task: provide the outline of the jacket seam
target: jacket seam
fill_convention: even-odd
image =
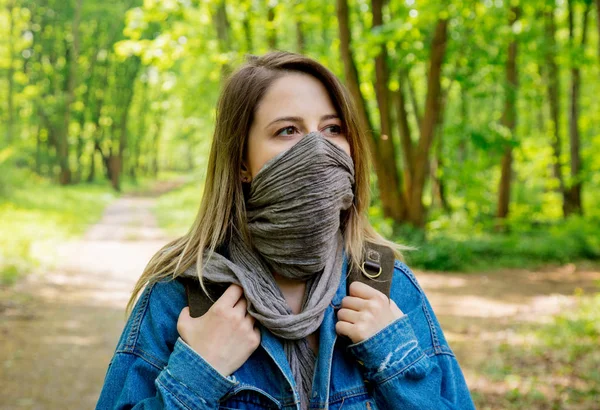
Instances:
[[[368,390],[363,386],[361,387],[356,387],[340,391],[331,396],[329,401],[334,403],[341,400],[363,395],[368,394]],[[325,402],[318,402],[319,405],[325,405]]]
[[[136,346],[131,349],[126,349],[128,350],[122,349],[118,350],[117,353],[128,353],[135,354],[140,357],[144,358],[147,362],[151,363],[159,369],[163,369],[166,365],[166,362],[155,356],[147,352],[138,346]]]
[[[144,356],[138,352],[136,351],[123,350],[119,350],[115,352],[115,356],[117,354],[126,354],[135,356],[140,358],[157,369],[157,370],[161,371],[163,368],[154,363]]]
[[[422,294],[424,294],[424,291],[413,276],[413,275],[405,264],[397,260],[396,260],[394,264],[395,268],[396,268],[401,271],[404,275],[408,277],[409,279],[413,284],[419,291]]]
[[[141,323],[146,312],[148,305],[149,299],[154,287],[153,283],[150,287],[145,289],[143,293],[141,301],[135,317],[132,323],[132,327],[130,330],[129,335],[123,349],[130,349],[133,351],[137,342],[139,335],[139,331],[141,327]]]
[[[430,357],[438,355],[447,355],[452,357],[456,357],[453,351],[449,350],[448,349],[445,345],[440,345],[439,348],[431,347],[428,348],[423,351],[428,357]]]
[[[430,314],[424,299],[422,300],[422,304],[421,306],[428,322],[432,339],[433,348],[434,348],[436,352],[441,351],[438,337],[434,322]]]
[[[159,384],[172,395],[173,398],[179,402],[183,406],[187,409],[190,410],[194,410],[190,407],[184,402],[165,384],[159,379],[161,378],[157,378],[156,380],[158,384]]]

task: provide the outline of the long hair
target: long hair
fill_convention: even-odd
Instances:
[[[216,249],[226,243],[234,226],[246,241],[250,238],[246,221],[244,193],[240,173],[248,136],[257,106],[273,81],[291,72],[299,72],[313,76],[323,83],[342,122],[350,147],[355,169],[354,205],[345,212],[343,225],[345,242],[344,247],[349,259],[349,270],[358,267],[362,272],[362,260],[365,240],[393,248],[396,259],[404,260],[402,252],[413,248],[389,241],[376,232],[368,220],[367,212],[370,202],[370,173],[371,161],[368,141],[369,135],[360,121],[354,104],[347,90],[336,76],[324,66],[311,58],[291,52],[275,51],[261,56],[248,56],[247,62],[227,79],[217,104],[216,121],[209,157],[204,190],[198,213],[188,232],[183,236],[168,243],[152,257],[137,282],[126,308],[126,316],[130,314],[140,291],[145,287],[170,276],[174,279],[195,263],[203,290],[204,286],[202,279],[203,250],[207,248],[209,260]]]

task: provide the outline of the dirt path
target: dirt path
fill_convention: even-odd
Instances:
[[[64,244],[59,251],[60,265],[54,271],[28,277],[11,289],[0,289],[0,410],[17,409],[71,409],[94,408],[107,367],[124,324],[124,308],[134,283],[150,258],[168,239],[158,227],[151,211],[154,198],[129,196],[120,199],[108,207],[103,218],[79,241]],[[514,270],[482,274],[443,274],[415,271],[441,322],[447,337],[458,357],[470,387],[484,394],[502,394],[507,387],[489,380],[479,372],[498,343],[511,339],[516,324],[531,321],[539,322],[573,302],[573,290],[580,288],[587,292],[597,291],[594,281],[600,280],[600,268],[568,265],[563,267],[538,271]]]
[[[500,346],[504,344],[528,352],[530,341],[518,329],[529,329],[550,321],[552,316],[575,305],[575,292],[591,295],[600,291],[600,265],[588,263],[583,263],[533,270],[501,270],[478,274],[456,274],[424,272],[417,272],[416,276],[422,285],[439,319],[449,343],[456,354],[470,389],[484,398],[479,401],[486,404],[478,409],[503,409],[503,398],[517,384],[504,380],[495,380],[485,373],[485,368],[512,365],[504,362],[507,357]],[[558,387],[564,388],[578,382],[567,377],[556,380],[549,373],[537,386],[549,399],[556,396]],[[523,365],[513,370],[525,379],[535,373]],[[568,407],[590,409],[599,407]]]
[[[154,199],[149,197],[121,197],[107,208],[101,221],[92,227],[81,240],[64,244],[58,249],[59,265],[54,271],[38,275],[31,275],[11,289],[0,290],[0,409],[89,409],[95,406],[108,364],[124,324],[124,308],[135,282],[151,257],[168,239],[158,227],[151,211]]]

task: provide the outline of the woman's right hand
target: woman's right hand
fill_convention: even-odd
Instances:
[[[196,318],[191,317],[189,311],[189,305],[182,309],[177,322],[177,330],[182,339],[195,351],[212,366],[224,376],[228,376],[241,367],[260,344],[261,338],[260,329],[254,326],[256,320],[247,313],[247,302],[243,294],[243,288],[236,284],[231,284],[221,296],[204,315]]]

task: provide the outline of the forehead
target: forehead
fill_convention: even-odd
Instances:
[[[257,107],[256,116],[257,121],[266,121],[272,118],[283,116],[319,117],[325,114],[337,113],[327,90],[321,81],[311,75],[303,73],[288,73],[277,79],[271,84]]]

